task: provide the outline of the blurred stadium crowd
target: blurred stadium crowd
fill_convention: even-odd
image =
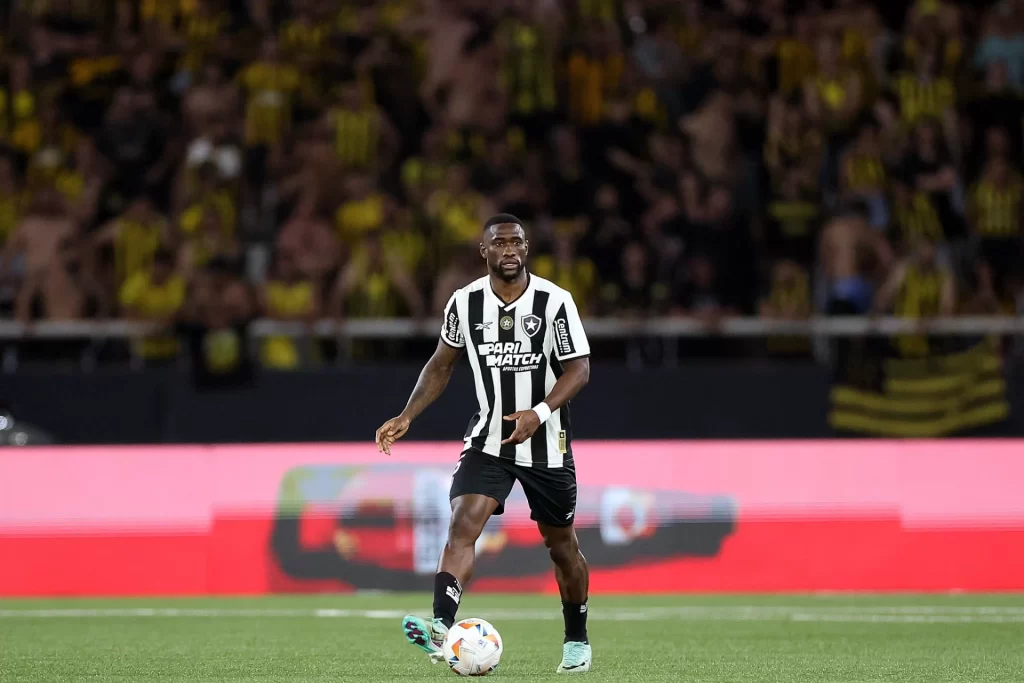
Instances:
[[[477,245],[482,218],[501,210],[521,216],[531,233],[533,271],[571,290],[585,315],[689,315],[711,322],[730,313],[801,319],[811,315],[886,312],[918,317],[965,312],[1014,314],[1020,285],[1024,87],[1024,0],[993,3],[742,0],[16,0],[4,4],[0,99],[0,315],[25,321],[120,317],[229,327],[255,317],[288,320],[435,315],[453,289],[482,274]],[[270,340],[263,347],[263,363],[280,368],[298,362],[288,339]],[[176,354],[176,339],[147,339],[143,355],[156,361]]]

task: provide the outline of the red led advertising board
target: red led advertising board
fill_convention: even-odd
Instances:
[[[577,441],[574,446],[580,490],[576,520],[580,541],[592,571],[593,592],[1024,590],[1024,441],[846,441],[785,442]],[[1,596],[251,594],[379,589],[429,589],[448,521],[448,486],[461,443],[398,443],[391,458],[377,453],[373,444],[265,445],[5,449],[0,456],[0,590]],[[492,519],[480,541],[473,590],[556,591],[548,560],[520,489],[515,488],[503,516]]]

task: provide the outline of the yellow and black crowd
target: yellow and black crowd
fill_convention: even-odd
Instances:
[[[0,19],[0,316],[24,321],[127,318],[230,331],[254,318],[301,322],[436,314],[453,290],[482,274],[477,247],[483,218],[510,211],[526,222],[531,238],[531,270],[571,290],[584,316],[690,316],[712,325],[728,314],[797,319],[824,313],[889,313],[917,318],[962,313],[1015,313],[1021,282],[1024,137],[1024,0],[992,2],[816,0],[11,0]],[[290,368],[303,363],[303,345],[286,336],[264,339],[258,358],[267,367]],[[136,342],[139,355],[156,364],[176,357],[183,337],[170,333]],[[239,338],[227,332],[200,340],[210,357],[230,359]],[[906,337],[900,349],[914,357],[928,341]],[[800,341],[776,340],[779,353]]]

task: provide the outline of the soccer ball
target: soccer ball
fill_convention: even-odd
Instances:
[[[503,651],[502,640],[496,629],[484,619],[463,619],[454,624],[448,633],[443,644],[443,652],[447,663],[456,674],[464,676],[484,676],[494,671],[498,665]]]

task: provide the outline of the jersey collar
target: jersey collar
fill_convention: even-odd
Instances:
[[[502,309],[509,310],[513,309],[524,297],[529,292],[533,283],[532,276],[527,270],[527,281],[526,286],[519,296],[507,304],[493,289],[488,276],[487,290],[488,290],[491,296]]]

